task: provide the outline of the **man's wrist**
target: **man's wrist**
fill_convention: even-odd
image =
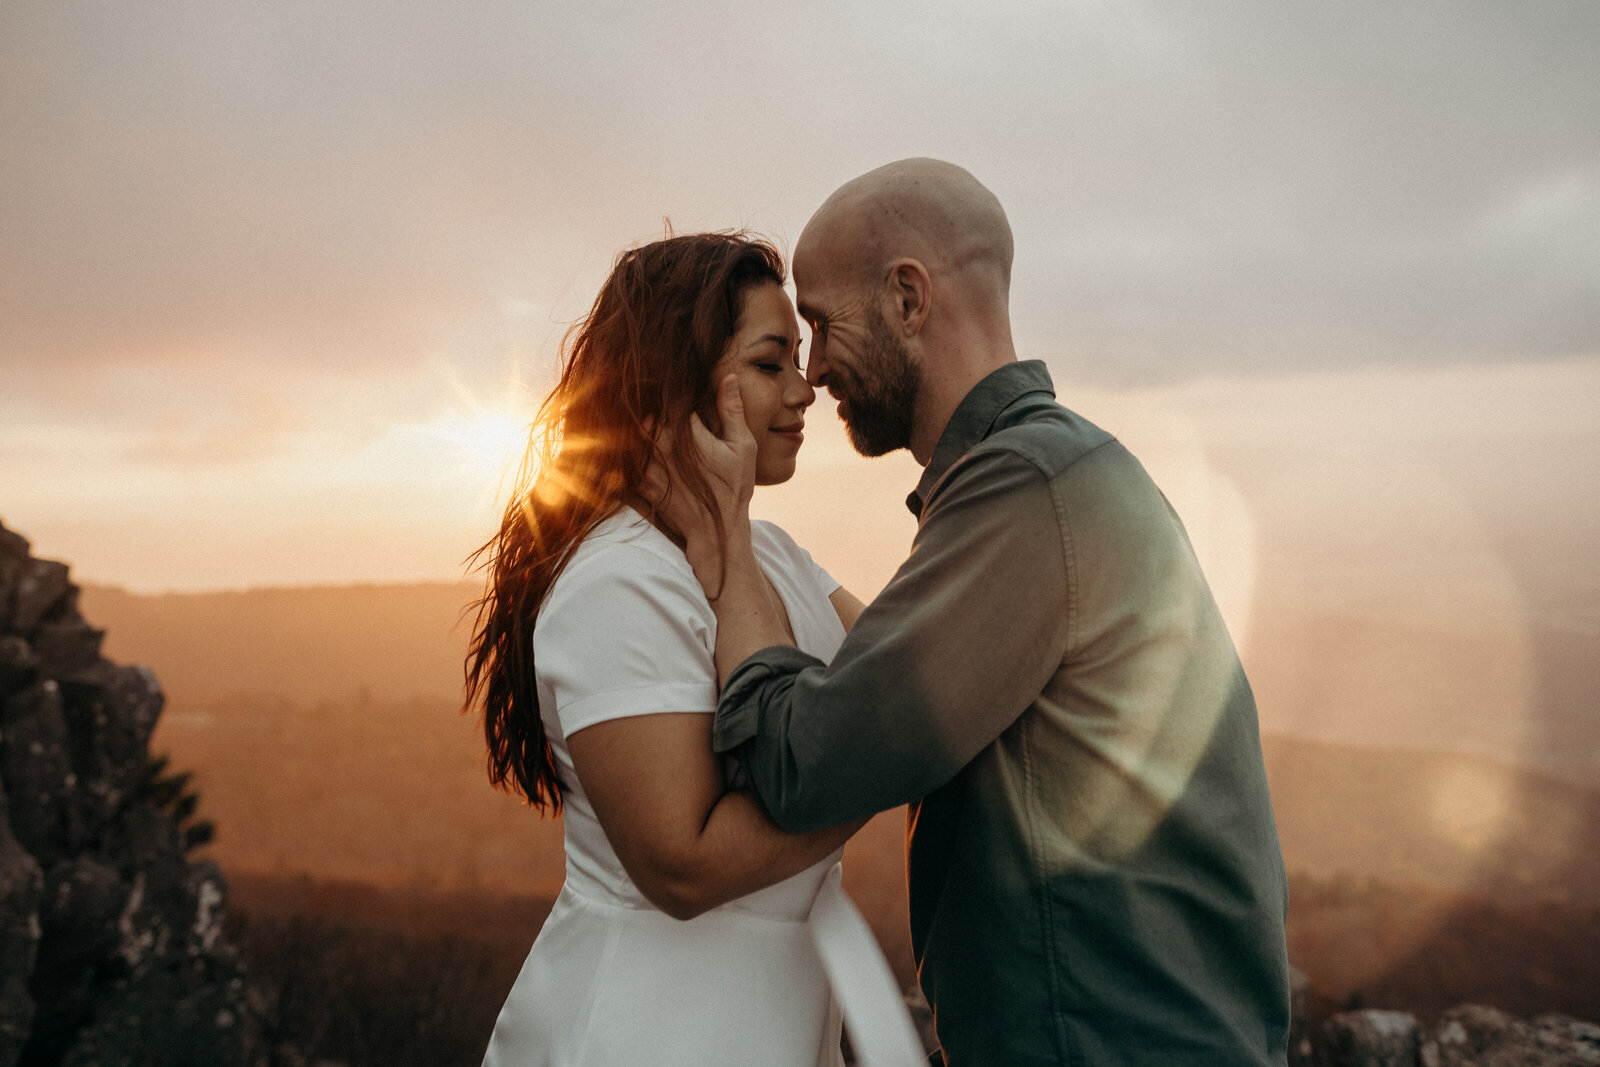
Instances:
[[[713,577],[719,587],[711,598],[714,602],[722,598],[731,586],[745,590],[757,589],[762,579],[762,573],[754,552],[748,521],[728,531],[728,541],[721,556],[720,581]]]
[[[719,598],[725,583],[729,563],[736,558],[741,565],[751,566],[755,565],[750,523],[747,515],[724,526],[724,541],[719,543],[715,527],[706,527],[694,533],[685,535],[684,554],[708,598],[714,601]]]

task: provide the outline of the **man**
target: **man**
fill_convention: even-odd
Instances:
[[[1043,363],[1017,361],[1008,322],[1012,235],[999,201],[962,168],[919,158],[888,165],[843,185],[806,224],[793,256],[799,310],[812,329],[807,378],[834,395],[855,447],[869,456],[907,447],[926,471],[908,503],[920,522],[909,559],[858,619],[831,666],[789,648],[782,611],[750,552],[745,511],[752,446],[735,388],[720,391],[725,441],[702,435],[702,448],[728,486],[725,557],[707,530],[685,532],[718,617],[717,662],[724,681],[713,746],[740,758],[754,790],[777,824],[798,833],[910,802],[908,868],[913,948],[946,1059],[952,1067],[981,1064],[1284,1064],[1288,1022],[1285,883],[1250,688],[1178,517],[1138,463],[1113,437],[1057,404]]]

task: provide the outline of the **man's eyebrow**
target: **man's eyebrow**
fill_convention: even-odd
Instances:
[[[802,302],[797,304],[797,311],[801,318],[810,325],[824,321],[824,317],[821,312],[805,303]]]

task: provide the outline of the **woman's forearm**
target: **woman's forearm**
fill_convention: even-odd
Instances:
[[[750,792],[741,790],[724,794],[714,804],[699,835],[677,862],[654,873],[649,898],[662,910],[676,918],[687,919],[739,897],[782,881],[817,863],[842,846],[867,820],[862,820],[798,835],[786,834],[773,823]]]

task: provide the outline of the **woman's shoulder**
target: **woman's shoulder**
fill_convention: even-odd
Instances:
[[[794,554],[804,552],[789,534],[775,523],[766,520],[751,519],[752,542],[757,548]]]
[[[636,600],[640,599],[674,603],[704,601],[703,593],[682,551],[634,510],[624,507],[598,524],[579,545],[551,587],[539,614],[543,617],[578,600]]]
[[[781,560],[787,563],[813,565],[812,556],[783,529],[774,523],[764,520],[755,519],[751,521],[752,543],[758,554],[774,560]]]
[[[660,571],[694,577],[682,551],[659,530],[631,508],[623,506],[615,513],[599,522],[577,548],[562,575],[591,568]]]
[[[815,560],[807,550],[802,547],[785,531],[775,524],[761,520],[752,520],[752,543],[760,560],[767,566],[799,576],[806,576],[815,580],[825,597],[840,585]]]

